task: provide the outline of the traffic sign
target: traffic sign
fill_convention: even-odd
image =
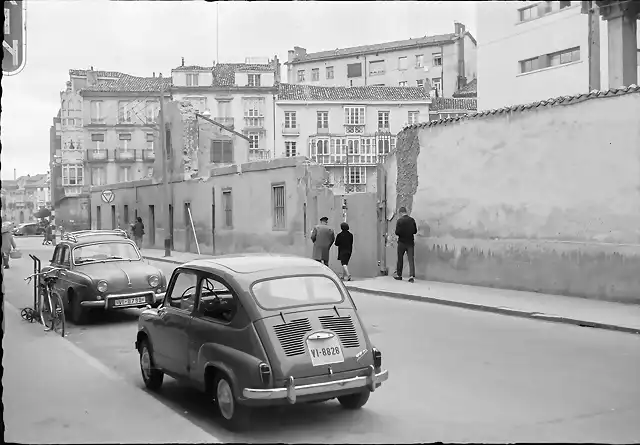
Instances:
[[[21,0],[17,1],[4,1],[4,28],[3,49],[4,57],[2,63],[3,75],[14,75],[19,73],[24,67],[26,63],[26,0]]]
[[[101,198],[103,202],[108,203],[110,203],[114,201],[115,195],[112,190],[104,190],[101,194]]]

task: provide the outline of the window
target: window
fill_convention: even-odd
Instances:
[[[120,149],[126,151],[130,149],[131,139],[131,133],[120,133],[119,136]]]
[[[260,137],[259,133],[249,133],[248,136],[250,140],[249,145],[249,149],[254,150],[259,149],[259,141]]]
[[[407,85],[407,81],[400,81],[399,83],[399,87],[406,87]]]
[[[349,166],[348,173],[345,167],[345,171],[345,177],[346,183],[352,185],[357,185],[366,184],[366,168],[362,166]]]
[[[318,112],[317,113],[317,128],[320,129],[328,129],[328,112],[326,111],[320,111]]]
[[[298,73],[298,82],[304,82],[305,80],[305,70],[298,70],[297,75]]]
[[[146,101],[145,108],[145,112],[146,122],[149,123],[154,123],[158,114],[159,108],[159,103],[156,101]]]
[[[419,111],[409,111],[408,114],[408,122],[410,125],[418,122],[419,115]]]
[[[297,156],[296,141],[286,141],[285,144],[285,156],[288,157],[293,157]]]
[[[423,68],[424,66],[424,55],[416,55],[415,58],[415,68]]]
[[[197,275],[189,271],[181,271],[175,278],[169,298],[169,305],[174,308],[191,312],[194,308],[197,291]]]
[[[255,283],[252,287],[252,293],[256,301],[261,307],[271,310],[278,310],[296,306],[339,303],[343,301],[343,296],[338,286],[332,279],[322,276],[297,276],[292,277],[269,279]]]
[[[129,224],[129,209],[128,205],[124,205],[123,208],[123,214],[124,224],[127,225]]]
[[[345,125],[364,125],[365,121],[365,107],[345,107]]]
[[[434,90],[436,90],[438,96],[441,96],[442,94],[442,79],[440,78],[433,78],[432,81],[432,86]]]
[[[294,111],[285,111],[285,122],[284,124],[285,128],[289,128],[294,129],[292,128],[297,128],[296,117],[296,112]]]
[[[440,53],[434,53],[433,56],[433,65],[434,67],[438,66],[442,66],[442,54]]]
[[[263,114],[265,100],[262,98],[244,98],[244,107],[245,125],[249,127],[262,127],[264,118],[264,112]]]
[[[371,61],[369,67],[369,74],[372,75],[381,75],[385,73],[385,68],[383,59],[378,61]]]
[[[90,105],[91,117],[91,123],[102,123],[104,122],[104,118],[102,116],[102,101],[91,101]]]
[[[534,5],[519,10],[520,20],[521,21],[525,21],[534,19],[538,17],[538,5]]]
[[[200,294],[197,311],[202,316],[226,323],[231,321],[237,312],[237,302],[233,294],[230,289],[212,276],[204,276],[200,283]]]
[[[378,129],[381,130],[388,130],[389,128],[389,111],[379,111],[378,114]]]
[[[61,250],[60,255],[60,264],[65,265],[70,265],[70,252],[68,247],[64,246]]]
[[[406,70],[408,67],[408,61],[407,57],[399,57],[398,60],[398,70]]]
[[[4,17],[5,21],[4,26],[4,34],[5,36],[11,34],[10,18],[11,14],[10,13],[10,9],[6,8],[4,10]],[[64,100],[63,102],[63,108],[64,106]]]
[[[145,176],[150,177],[154,176],[153,175],[154,169],[153,167],[147,167],[147,175]]]
[[[133,109],[130,101],[119,101],[119,106],[118,123],[132,123]]]
[[[311,80],[314,81],[319,81],[319,68],[313,68],[311,72]]]
[[[224,222],[224,227],[229,228],[233,228],[232,199],[232,194],[231,190],[224,190],[222,194],[223,202],[223,208],[225,217]]]
[[[576,47],[565,50],[519,61],[519,65],[520,73],[522,74],[550,67],[576,62],[580,60],[580,47]]]
[[[285,185],[273,185],[272,188],[272,195],[273,217],[273,229],[284,229],[286,226],[285,201]]]
[[[259,74],[248,74],[248,81],[247,86],[252,87],[260,87],[261,85],[261,75]]]
[[[130,243],[124,242],[111,242],[107,243],[99,243],[80,246],[73,249],[73,259],[76,264],[87,263],[94,261],[103,261],[106,259],[115,259],[113,257],[121,257],[117,259],[134,260],[140,260],[140,256],[137,250]]]
[[[149,151],[154,152],[154,142],[155,138],[153,133],[146,133],[146,149]]]
[[[92,179],[92,185],[106,185],[106,172],[104,168],[100,167],[95,167],[97,168],[92,168],[91,173],[92,176],[91,181]]]
[[[422,88],[424,87],[424,80],[422,79],[418,79],[416,82],[417,87]]]
[[[133,179],[131,175],[131,168],[128,166],[124,167],[121,167],[119,173],[119,182],[127,182],[132,180]]]
[[[192,74],[186,74],[186,85],[189,86],[198,86],[199,84],[199,75],[196,73]]]
[[[206,97],[199,96],[196,96],[192,97],[186,97],[185,100],[189,101],[192,105],[195,111],[195,112],[200,113],[204,112],[206,109]]]
[[[210,148],[210,163],[233,163],[233,144],[231,140],[212,140]]]
[[[347,77],[350,78],[361,77],[362,75],[362,64],[360,63],[354,63],[352,64],[348,64],[347,67]]]
[[[62,186],[79,186],[84,185],[83,175],[84,169],[82,165],[62,165]]]
[[[334,68],[333,66],[330,66],[326,67],[326,79],[334,79]]]

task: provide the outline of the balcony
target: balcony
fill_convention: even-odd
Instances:
[[[136,158],[136,150],[121,147],[117,147],[115,151],[115,160],[118,162],[135,162]]]
[[[230,129],[234,129],[234,118],[232,117],[214,117],[213,120],[214,121]]]
[[[249,161],[251,162],[256,161],[267,160],[271,158],[269,150],[254,149],[250,149],[249,152]]]
[[[154,150],[144,149],[146,150],[142,150],[142,157],[143,161],[154,161],[156,157],[155,154]]]
[[[90,162],[107,162],[109,161],[108,150],[106,149],[91,149],[87,150],[87,160]]]
[[[105,125],[106,123],[106,118],[104,117],[91,117],[90,122],[91,125]]]
[[[364,134],[364,132],[365,126],[363,122],[362,124],[345,124],[345,131],[347,135],[350,134]]]
[[[285,135],[293,135],[298,136],[300,133],[300,129],[297,125],[293,127],[284,125],[283,123],[282,128],[282,134]]]
[[[78,196],[83,194],[83,186],[79,185],[81,186],[64,186],[64,196],[69,197]]]
[[[375,165],[379,163],[383,163],[386,159],[386,155],[368,154],[350,154],[348,157],[348,165]],[[322,165],[345,166],[347,165],[347,156],[343,154],[315,154],[310,157],[312,161]]]
[[[245,117],[244,120],[245,129],[264,129],[264,117]]]

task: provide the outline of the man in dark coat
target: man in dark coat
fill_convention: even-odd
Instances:
[[[402,280],[403,262],[405,252],[408,258],[410,273],[409,282],[414,282],[415,278],[414,245],[414,235],[417,234],[417,226],[415,220],[409,216],[406,207],[400,207],[399,212],[399,217],[396,223],[395,233],[398,237],[397,254],[397,267],[394,276],[395,280]]]
[[[133,224],[132,229],[134,240],[139,250],[142,246],[143,236],[145,234],[144,229],[144,225],[141,217],[137,217],[137,221]]]
[[[330,249],[335,240],[335,233],[328,225],[328,217],[322,217],[320,220],[320,224],[314,227],[311,234],[311,239],[313,243],[313,259],[327,265],[329,264],[329,255]]]

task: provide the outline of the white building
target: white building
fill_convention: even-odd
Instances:
[[[478,111],[533,102],[559,96],[585,93],[589,91],[589,52],[588,15],[581,13],[581,1],[526,1],[522,2],[479,2],[477,6],[478,50]],[[608,22],[600,17],[600,89],[609,89],[609,31]]]
[[[304,85],[280,84],[275,107],[276,132],[275,157],[305,156],[327,168],[330,182],[338,195],[347,192],[373,192],[376,188],[376,165],[385,160],[387,154],[395,148],[397,134],[407,124],[429,121],[429,105],[431,101],[428,91],[418,87],[328,87]]]

